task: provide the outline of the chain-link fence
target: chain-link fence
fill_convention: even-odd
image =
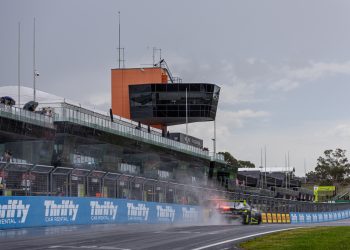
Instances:
[[[130,199],[147,201],[199,205],[204,201],[214,197],[218,197],[236,200],[247,200],[248,204],[264,212],[279,212],[283,213],[294,212],[318,212],[340,210],[350,208],[350,203],[316,203],[285,199],[262,195],[263,192],[244,190],[227,191],[222,189],[199,186],[188,185],[160,180],[146,178],[124,174],[76,168],[58,167],[40,165],[0,162],[0,195],[5,196],[53,196],[90,197],[101,197]]]

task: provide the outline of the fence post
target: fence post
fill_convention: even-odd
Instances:
[[[48,173],[47,178],[47,196],[49,196],[49,193],[51,197],[52,193],[52,184],[53,180],[52,178],[52,174],[55,168],[52,168],[50,172]]]
[[[105,178],[108,173],[109,172],[105,172],[105,173],[101,178],[101,184],[100,182],[101,189],[101,193],[102,197],[105,197],[105,193],[104,189],[105,190],[104,186],[105,182]],[[108,195],[108,192],[107,190],[107,194],[106,194],[109,199]]]

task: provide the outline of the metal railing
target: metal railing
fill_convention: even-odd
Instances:
[[[206,200],[215,197],[223,197],[230,199],[238,200],[245,199],[252,206],[264,212],[317,212],[341,210],[350,208],[350,203],[317,203],[302,201],[282,199],[266,196],[245,190],[228,191],[218,188],[211,188],[204,186],[200,186],[188,185],[166,181],[118,173],[100,171],[74,168],[49,166],[18,163],[0,162],[0,195],[9,196],[61,196],[84,197],[102,197],[131,199],[147,201],[199,205]]]
[[[26,110],[12,106],[1,104],[0,105],[0,116],[5,117],[11,119],[17,120],[28,123],[41,126],[50,128],[54,128],[54,124],[53,123],[55,115],[50,116]]]
[[[153,129],[149,131],[143,126],[139,127],[132,123],[128,123],[123,120],[115,120],[115,122],[111,122],[109,117],[89,110],[65,103],[58,103],[60,104],[55,104],[54,113],[47,115],[25,110],[12,106],[0,104],[0,116],[50,128],[54,128],[54,121],[66,121],[93,128],[137,140],[189,154],[199,157],[219,162],[226,163],[222,154],[209,155],[209,151],[204,150],[200,148],[179,142],[165,137],[160,133],[155,132]]]
[[[158,134],[152,133],[145,131],[139,127],[135,126],[134,127],[120,123],[116,120],[115,122],[111,122],[109,117],[98,114],[91,114],[91,111],[87,112],[82,108],[67,104],[62,103],[62,106],[58,107],[55,107],[55,113],[59,115],[55,117],[55,121],[66,121],[93,128],[133,139],[140,141],[182,152],[204,158],[206,159],[220,161],[224,163],[224,159],[223,155],[219,154],[215,154],[214,156],[210,156],[208,151],[187,144],[181,143],[177,141],[169,139]]]

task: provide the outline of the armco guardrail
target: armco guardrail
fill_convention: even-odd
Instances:
[[[341,211],[328,212],[310,213],[304,213],[300,212],[294,213],[290,213],[290,219],[292,224],[307,223],[316,223],[334,221],[344,219],[349,219],[350,217],[350,210],[345,210]]]
[[[200,207],[184,205],[149,202],[145,202],[134,200],[119,199],[97,198],[56,197],[30,196],[23,197],[13,196],[8,197],[0,197],[0,229],[45,226],[70,225],[77,224],[125,223],[193,223],[200,222],[202,218],[202,211]]]

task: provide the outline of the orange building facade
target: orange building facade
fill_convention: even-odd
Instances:
[[[166,71],[162,68],[158,67],[154,67],[150,68],[131,68],[111,69],[111,98],[112,108],[113,114],[129,119],[131,119],[130,109],[129,92],[129,85],[137,85],[153,83],[160,84],[167,84],[168,80],[168,75]],[[159,128],[163,128],[160,126],[153,126]]]

